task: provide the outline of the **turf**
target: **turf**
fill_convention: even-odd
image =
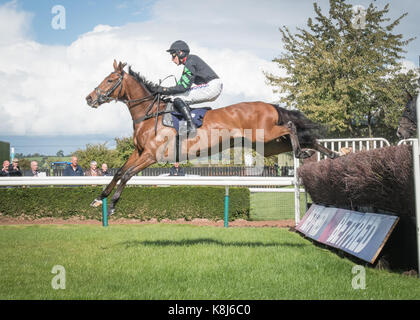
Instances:
[[[282,220],[295,219],[295,215],[294,208],[295,204],[294,193],[272,193],[268,192],[266,193],[251,193],[250,198],[250,219],[255,221],[274,220]],[[305,194],[302,192],[300,195],[300,199],[301,217],[306,212],[305,207]]]
[[[0,226],[0,299],[211,299],[420,299],[419,279],[366,267],[366,289],[356,289],[352,287],[354,263],[327,250],[319,248],[296,233],[277,228],[225,228],[156,224],[152,225],[111,225],[106,228],[94,225],[58,225]],[[55,276],[52,271],[54,265],[64,266],[66,274],[65,289],[52,289],[52,281]]]

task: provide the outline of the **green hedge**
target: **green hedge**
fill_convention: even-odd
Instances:
[[[128,186],[124,191],[117,205],[117,209],[113,217],[118,218],[131,218],[143,220],[148,220],[152,218],[172,220],[182,218],[189,220],[196,218],[205,218],[213,220],[224,219],[224,203],[225,187],[187,187],[183,186],[163,187],[134,187]],[[101,219],[101,207],[97,208],[90,207],[90,203],[101,193],[102,187],[29,187],[24,188],[10,188],[0,189],[0,215],[15,217],[24,215],[32,218],[51,217],[61,218],[82,217],[89,219]],[[242,219],[249,219],[250,195],[248,188],[230,188],[229,215],[229,220]]]

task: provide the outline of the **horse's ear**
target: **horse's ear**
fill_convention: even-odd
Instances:
[[[114,71],[117,71],[118,67],[116,60],[114,59],[113,65],[114,69]]]
[[[126,65],[126,63],[119,62],[118,66],[116,70],[117,71],[121,72],[122,70],[123,72],[123,69]]]

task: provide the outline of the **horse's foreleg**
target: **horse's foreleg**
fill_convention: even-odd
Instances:
[[[110,206],[109,215],[115,214],[115,207],[117,203],[120,198],[124,188],[125,188],[127,182],[135,175],[142,170],[146,168],[152,164],[156,162],[156,159],[149,154],[143,153],[135,162],[132,166],[125,171],[121,178],[120,184],[118,186],[116,191],[112,197]]]
[[[139,158],[140,156],[138,150],[134,150],[127,161],[124,164],[116,173],[111,181],[102,192],[98,198],[94,199],[90,205],[94,207],[98,207],[102,204],[102,200],[110,195],[112,191],[118,182],[120,180],[130,167],[132,167]]]
[[[312,156],[315,152],[314,150],[306,149],[307,150],[302,150],[302,149],[299,142],[297,133],[296,128],[293,122],[289,121],[287,125],[290,131],[290,138],[293,151],[296,158],[300,159],[304,159]]]

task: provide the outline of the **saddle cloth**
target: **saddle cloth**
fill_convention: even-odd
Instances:
[[[171,127],[176,129],[177,134],[179,134],[180,125],[181,125],[183,121],[186,126],[186,122],[181,113],[178,112],[174,107],[172,102],[168,102],[166,105],[165,110],[168,113],[164,113],[162,119],[162,123],[164,126]],[[190,108],[193,121],[197,128],[202,126],[203,119],[207,111],[212,109],[209,107],[203,107],[201,108]]]

